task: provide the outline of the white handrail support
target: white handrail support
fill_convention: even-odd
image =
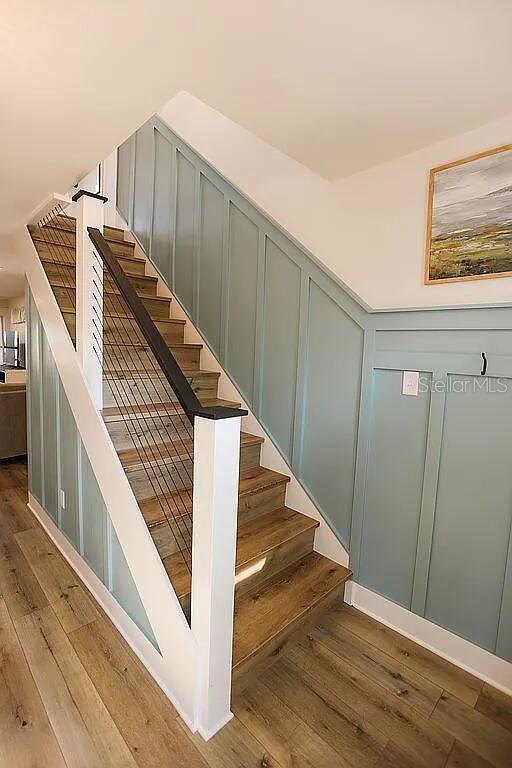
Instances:
[[[101,411],[103,402],[103,265],[94,248],[88,233],[88,227],[94,227],[103,232],[104,220],[104,207],[105,198],[82,191],[73,198],[76,203],[76,349],[96,408]]]
[[[199,651],[196,700],[198,730],[206,740],[232,718],[230,711],[236,547],[241,416],[216,420],[196,416],[194,423],[194,464],[191,628],[198,645]]]

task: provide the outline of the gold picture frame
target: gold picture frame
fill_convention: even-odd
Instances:
[[[429,176],[426,244],[425,255],[424,283],[428,285],[512,276],[512,144],[508,144],[430,169]]]

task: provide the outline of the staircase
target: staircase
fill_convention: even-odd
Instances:
[[[262,438],[243,432],[241,436],[233,664],[233,677],[235,681],[275,659],[294,635],[313,623],[334,602],[342,600],[344,585],[351,574],[346,568],[316,553],[313,544],[318,522],[286,506],[287,476],[261,466]],[[186,615],[190,617],[191,576],[189,563],[184,555],[191,526],[192,507],[190,482],[193,440],[183,426],[183,412],[178,402],[169,397],[167,402],[153,402],[143,384],[150,380],[155,392],[161,386],[147,365],[144,344],[134,343],[132,347],[129,367],[121,350],[109,346],[110,363],[104,377],[104,399],[103,418],[169,577]],[[203,405],[239,405],[218,398],[219,373],[201,369],[201,345],[184,343],[184,320],[172,318],[172,299],[157,295],[158,279],[146,274],[146,260],[136,257],[134,244],[125,240],[123,230],[105,227],[104,236],[182,370]],[[60,215],[43,228],[31,226],[31,235],[71,336],[75,336],[75,219]],[[185,471],[179,473],[179,489],[163,498],[148,477],[163,477],[167,471],[175,473],[181,462]],[[103,339],[106,345],[127,319],[114,310],[104,314]],[[105,278],[105,307],[114,306],[115,288]],[[129,392],[129,404],[120,404],[116,392]],[[170,429],[177,435],[177,441],[170,443],[164,439]],[[133,434],[144,447],[143,455],[134,447]],[[178,511],[173,518],[165,513],[166,505]]]

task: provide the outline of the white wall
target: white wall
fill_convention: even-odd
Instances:
[[[512,114],[506,118],[485,125],[478,129],[429,146],[423,149],[338,181],[335,185],[339,198],[344,225],[344,250],[339,255],[339,266],[341,270],[348,253],[357,260],[358,268],[358,282],[364,285],[364,298],[372,306],[382,308],[479,304],[488,304],[512,301],[512,278],[505,278],[437,285],[423,285],[423,278],[428,185],[428,169],[485,150],[512,142]]]
[[[512,278],[505,278],[432,286],[423,286],[423,272],[428,168],[512,141],[512,115],[478,129],[335,182],[329,182],[260,139],[189,94],[181,92],[158,112],[162,119],[222,174],[275,220],[304,246],[366,304],[377,309],[495,304],[512,301]]]

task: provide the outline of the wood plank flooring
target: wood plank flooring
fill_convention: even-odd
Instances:
[[[281,659],[233,697],[234,720],[208,744],[188,732],[173,708],[81,584],[26,507],[26,465],[20,462],[0,464],[0,768],[251,768],[512,768],[512,699],[351,608],[338,606],[298,644],[284,650]]]

